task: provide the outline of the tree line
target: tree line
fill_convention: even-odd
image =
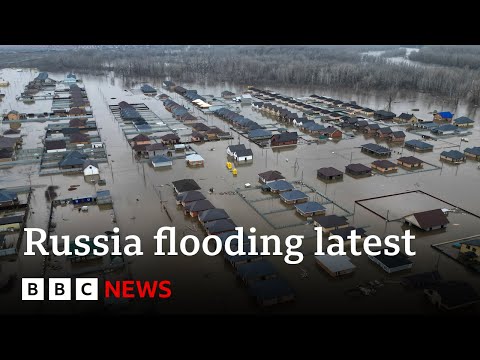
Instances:
[[[164,78],[168,77],[177,82],[210,81],[208,82],[225,81],[248,85],[283,85],[310,86],[364,90],[400,91],[404,90],[421,91],[444,97],[458,102],[462,97],[477,104],[480,100],[480,71],[474,67],[431,67],[419,66],[403,63],[391,63],[386,57],[364,55],[361,47],[305,46],[155,46],[153,47],[131,47],[67,51],[46,53],[41,57],[18,65],[21,66],[34,66],[46,71],[85,71],[96,72],[113,71],[117,74],[127,77],[136,77],[140,76]],[[418,54],[429,50],[422,49],[412,53],[409,58],[418,62]],[[392,55],[405,54],[403,49],[386,49]],[[449,49],[446,54],[452,54],[453,50]]]

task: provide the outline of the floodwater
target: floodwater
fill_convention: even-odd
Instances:
[[[122,235],[135,234],[142,239],[143,256],[129,259],[129,275],[135,279],[169,279],[172,283],[172,296],[169,300],[138,301],[129,305],[128,311],[156,313],[248,313],[257,311],[279,313],[432,313],[437,312],[419,292],[406,291],[398,282],[405,273],[389,275],[368,259],[366,255],[351,258],[357,269],[353,275],[342,279],[334,279],[316,266],[313,255],[316,248],[313,228],[292,211],[270,214],[267,221],[239,196],[224,193],[244,188],[245,183],[258,184],[258,173],[271,169],[280,170],[288,181],[302,180],[354,215],[349,218],[350,223],[366,229],[368,234],[383,236],[390,234],[402,235],[404,229],[399,221],[389,223],[355,204],[355,200],[413,190],[421,190],[476,214],[480,214],[478,187],[480,171],[476,162],[470,160],[458,166],[440,163],[439,153],[447,148],[456,149],[480,145],[479,117],[475,109],[461,102],[456,110],[448,104],[425,94],[399,94],[390,110],[396,113],[416,111],[417,117],[430,120],[432,110],[455,112],[455,116],[468,116],[476,121],[467,145],[456,138],[436,141],[434,152],[419,154],[398,147],[392,155],[392,162],[401,155],[415,155],[440,169],[398,176],[377,175],[362,179],[353,179],[345,174],[343,182],[326,184],[316,179],[316,169],[330,165],[341,170],[352,161],[368,165],[375,159],[360,152],[359,145],[375,141],[360,135],[352,139],[286,148],[279,150],[263,149],[234,133],[235,139],[192,145],[205,160],[205,167],[187,168],[183,159],[176,159],[171,169],[154,170],[148,163],[140,163],[135,159],[120,127],[107,106],[124,100],[131,103],[144,103],[162,119],[172,119],[161,101],[130,91],[133,82],[136,88],[144,80],[160,89],[162,81],[150,79],[126,80],[113,75],[95,76],[79,74],[85,85],[102,140],[106,145],[109,163],[101,166],[100,173],[107,183],[103,188],[83,180],[83,176],[69,175],[38,176],[38,164],[16,166],[9,169],[0,169],[0,188],[33,184],[34,190],[27,226],[47,229],[49,210],[48,198],[44,194],[47,186],[54,185],[59,198],[94,194],[96,190],[109,189],[112,195],[117,223]],[[281,256],[268,256],[282,278],[287,280],[296,293],[295,302],[266,309],[259,309],[249,297],[247,290],[221,256],[210,257],[200,253],[195,256],[153,256],[157,246],[153,237],[160,226],[176,226],[177,242],[183,235],[190,234],[203,238],[204,234],[196,221],[184,215],[176,206],[171,182],[185,178],[195,178],[205,195],[216,207],[225,209],[235,223],[248,229],[255,226],[257,235],[276,234],[282,239],[291,234],[305,235],[302,251],[306,257],[300,265],[287,265]],[[467,281],[480,291],[479,277],[452,260],[432,249],[430,245],[480,233],[480,220],[468,214],[450,214],[451,225],[445,231],[419,235],[412,245],[417,253],[411,273],[430,271],[437,267],[445,279]],[[7,94],[0,106],[5,109],[33,112],[50,110],[51,101],[38,101],[33,105],[18,104],[15,99],[35,73],[3,69],[0,75],[11,83],[10,87],[0,89]],[[344,101],[355,100],[358,104],[375,109],[385,108],[387,100],[382,93],[364,93],[312,88],[269,88],[288,96],[303,97],[313,93],[335,97]],[[23,240],[17,262],[0,263],[2,274],[16,274],[18,278],[41,276],[43,258],[39,256],[24,257],[25,244]],[[1,308],[3,312],[57,311],[47,302],[19,302],[21,281],[17,282],[11,290],[0,294],[0,301],[16,305]],[[254,152],[254,163],[238,166],[238,176],[234,177],[225,166],[227,145],[242,142]],[[424,197],[409,197],[375,203],[375,211],[402,214],[407,210],[425,211]],[[24,148],[35,148],[40,146],[46,123],[23,123]],[[196,90],[203,95],[219,95],[224,89],[240,93],[246,88],[232,84],[203,84],[179,84]],[[345,293],[360,284],[374,279],[391,281],[371,296],[351,297]],[[82,229],[66,215],[57,217],[57,232],[77,234]],[[87,219],[96,224],[85,228],[103,231],[114,227],[108,216],[92,216]],[[259,122],[272,123],[272,120],[247,106],[241,106],[241,114]],[[278,198],[257,203],[263,213],[284,207]],[[229,129],[221,119],[193,110],[194,114],[203,118],[207,124]],[[247,190],[249,199],[265,197],[259,190]],[[343,215],[336,206],[329,205],[326,212]],[[187,104],[179,95],[160,90],[172,96],[176,102]],[[63,80],[64,74],[51,73],[51,78]],[[72,184],[80,185],[76,191],[67,191]],[[407,132],[407,140],[420,137]],[[70,311],[81,311],[75,307],[70,307]],[[209,194],[208,189],[214,187],[214,192]],[[305,271],[309,277],[301,277]]]

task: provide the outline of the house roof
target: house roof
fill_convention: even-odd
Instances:
[[[204,161],[204,158],[198,154],[192,154],[187,156],[186,157],[186,161],[190,161],[194,162],[199,161]]]
[[[185,205],[185,209],[186,209],[192,212],[197,212],[204,211],[206,210],[215,208],[213,204],[210,201],[205,199],[206,200],[201,200],[190,202]]]
[[[249,131],[248,136],[250,138],[255,138],[262,137],[269,138],[272,136],[272,132],[268,130],[262,129],[257,129]]]
[[[83,164],[83,169],[85,169],[91,165],[92,166],[98,169],[99,167],[99,166],[98,162],[90,159],[86,159]]]
[[[348,225],[348,221],[347,220],[344,216],[332,215],[327,215],[325,216],[314,216],[313,219],[324,228],[328,228],[346,225]]]
[[[322,175],[326,177],[337,176],[339,176],[343,174],[342,172],[332,167],[324,167],[319,169],[318,168],[317,173],[318,175]]]
[[[143,134],[138,134],[140,135],[137,135],[130,140],[136,142],[150,141],[150,138],[147,136]]]
[[[438,112],[437,114],[443,118],[453,118],[453,116],[454,114],[450,112]]]
[[[270,182],[266,185],[267,187],[274,191],[282,191],[293,190],[294,188],[294,186],[288,182],[284,180],[278,180]]]
[[[23,216],[21,215],[15,215],[13,216],[9,216],[1,217],[0,220],[0,225],[5,225],[17,223],[22,223],[23,221]]]
[[[228,231],[233,231],[237,225],[230,219],[227,219],[223,218],[221,219],[210,221],[205,223],[205,227],[208,232],[213,233],[220,233]]]
[[[353,270],[357,267],[350,261],[350,257],[343,255],[336,255],[334,256],[327,254],[323,255],[315,255],[315,259],[327,268],[330,272],[335,273],[349,270]]]
[[[4,136],[0,136],[0,149],[12,149],[16,146],[17,142],[19,140],[18,136],[17,138],[6,137]]]
[[[332,126],[330,126],[326,128],[323,131],[324,134],[332,134],[337,131],[341,131],[340,130]]]
[[[436,291],[440,295],[441,299],[441,303],[448,308],[456,308],[470,304],[475,303],[480,301],[480,297],[474,288],[469,284],[465,282],[459,281],[440,281],[427,286],[427,288]]]
[[[287,282],[285,280],[278,278],[274,278],[253,283],[248,287],[249,294],[257,299],[262,300],[271,300],[280,298],[287,297],[294,295],[294,292]]]
[[[90,136],[86,134],[80,133],[73,133],[69,135],[69,139],[70,143],[80,143],[85,142],[89,143],[90,141]]]
[[[457,131],[457,127],[455,125],[451,124],[445,124],[438,126],[435,130],[435,132],[440,132],[453,131]]]
[[[0,149],[0,159],[11,159],[13,156],[13,151],[12,149],[8,149],[2,148],[4,149]]]
[[[151,159],[152,164],[158,163],[156,164],[163,163],[173,163],[172,158],[161,155],[157,155],[152,158]]]
[[[464,117],[460,117],[454,120],[454,123],[459,124],[470,124],[475,122],[471,119],[467,117],[463,116]]]
[[[204,211],[199,214],[199,220],[202,222],[208,222],[222,219],[226,219],[230,217],[229,216],[227,212],[223,209],[219,209],[215,208],[216,209],[211,209]]]
[[[391,152],[392,151],[388,148],[381,146],[377,144],[372,143],[368,143],[361,146],[361,148],[363,148],[376,153],[379,154],[390,154]]]
[[[245,264],[239,265],[236,270],[237,274],[243,279],[256,279],[258,278],[277,274],[277,271],[273,265],[269,261],[265,260],[261,260],[257,261],[251,262]]]
[[[243,157],[252,156],[253,158],[253,153],[251,149],[247,149],[243,150],[240,150],[236,151],[236,156],[239,157]]]
[[[346,166],[346,170],[347,169],[353,172],[370,172],[371,170],[368,166],[358,163],[354,163]]]
[[[441,209],[436,209],[415,213],[405,217],[405,219],[412,222],[420,228],[423,229],[427,229],[435,227],[448,225],[449,221],[447,217]]]
[[[399,254],[393,256],[387,255],[386,256],[383,252],[379,255],[373,257],[380,262],[390,269],[396,268],[398,267],[407,265],[412,264],[412,261],[405,255],[401,253],[397,253]]]
[[[317,202],[310,201],[298,204],[295,205],[295,208],[304,213],[309,213],[321,211],[325,211],[326,209],[324,206]]]
[[[168,148],[165,144],[161,143],[152,143],[154,144],[147,145],[146,150],[149,151],[167,150]]]
[[[19,134],[22,132],[18,129],[6,129],[8,130],[4,131],[3,135],[14,135]]]
[[[402,113],[397,117],[403,120],[409,120],[416,115],[413,114],[403,113]]]
[[[397,166],[398,165],[388,160],[377,160],[373,162],[372,163],[372,164],[378,167],[385,168],[383,169],[390,168],[396,168]]]
[[[411,156],[406,156],[408,157],[401,157],[397,160],[403,163],[410,164],[410,165],[423,163],[423,161],[415,157]]]
[[[457,150],[450,150],[448,151],[444,151],[441,153],[441,157],[442,156],[458,160],[464,159],[465,157],[464,153],[461,152]]]
[[[69,122],[69,126],[72,127],[82,127],[86,126],[87,120],[88,119],[76,118],[75,119],[71,119]]]
[[[160,138],[163,140],[178,140],[180,139],[179,136],[176,135],[172,133],[170,133],[165,135],[164,135]]]
[[[413,139],[415,140],[409,140],[405,142],[405,145],[408,145],[416,148],[426,150],[424,149],[429,149],[433,148],[433,145],[419,140]]]
[[[347,240],[347,237],[352,234],[351,233],[354,229],[356,232],[356,234],[361,236],[365,235],[366,232],[364,228],[356,228],[353,226],[348,226],[348,227],[332,230],[330,233],[330,235],[337,235],[341,237],[343,238],[341,239]]]
[[[282,192],[280,195],[281,198],[287,201],[290,201],[304,199],[308,199],[308,195],[303,192],[299,190],[292,190],[290,191]]]
[[[380,125],[378,124],[369,124],[365,127],[371,130],[378,130],[380,127]]]
[[[405,138],[406,136],[404,132],[402,131],[394,131],[389,134],[389,135],[396,138]]]
[[[272,141],[280,142],[284,142],[293,141],[298,139],[298,135],[297,132],[283,132],[285,133],[276,134],[272,136]]]
[[[154,89],[151,85],[147,84],[145,84],[141,86],[141,88],[142,92],[147,93],[155,93],[157,92],[155,88]]]
[[[132,146],[132,149],[137,152],[142,152],[146,151],[146,149],[147,145],[145,144],[134,144],[136,145]]]
[[[388,111],[383,110],[379,110],[375,112],[376,114],[377,115],[381,117],[387,117],[385,118],[395,117],[396,115],[395,113]]]
[[[181,193],[177,195],[176,200],[182,202],[190,202],[195,201],[202,200],[206,199],[204,195],[199,191],[195,190],[191,190],[193,191],[188,191]]]
[[[63,159],[57,164],[61,167],[66,166],[79,166],[84,164],[85,160],[88,157],[84,154],[77,151],[71,151],[64,155]]]
[[[237,151],[246,150],[246,148],[244,144],[238,144],[236,145],[230,145],[226,148],[232,153],[236,153]]]
[[[164,83],[163,84],[166,86],[175,86],[175,83],[171,81],[166,80],[162,82]]]
[[[467,148],[463,151],[466,153],[472,154],[473,155],[480,156],[480,147],[474,147],[470,148]]]
[[[17,194],[14,192],[6,190],[0,190],[0,202],[2,202],[15,201],[17,198]]]
[[[195,180],[191,179],[183,179],[181,180],[177,180],[172,182],[172,184],[179,193],[185,192],[188,191],[199,190],[201,189],[199,185],[197,184]]]
[[[66,148],[66,144],[65,140],[50,140],[45,142],[45,149],[48,150],[55,150],[64,149]]]
[[[388,134],[392,133],[392,129],[389,127],[382,127],[384,128],[379,128],[377,131],[384,134]]]
[[[266,181],[272,181],[284,179],[286,178],[278,171],[274,170],[270,170],[262,173],[259,173],[258,176]]]
[[[210,129],[210,127],[203,123],[195,123],[190,125],[192,128],[198,131],[206,131]]]

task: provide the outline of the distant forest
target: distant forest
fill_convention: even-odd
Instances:
[[[17,66],[34,67],[47,71],[92,71],[97,72],[112,71],[125,77],[142,76],[164,78],[168,77],[177,83],[208,80],[212,82],[217,81],[226,81],[248,85],[301,85],[372,91],[381,90],[392,94],[398,91],[407,90],[426,92],[457,102],[461,99],[466,99],[475,104],[480,104],[480,46],[424,46],[408,56],[415,64],[389,62],[389,57],[406,57],[406,51],[398,46],[383,47],[361,46],[161,46],[123,46],[119,47],[109,46],[90,49],[79,49],[60,51],[47,51],[28,60],[25,56]],[[385,50],[384,55],[376,56],[363,54],[369,50]]]

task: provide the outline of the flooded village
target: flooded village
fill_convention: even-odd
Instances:
[[[457,107],[426,94],[407,94],[391,103],[383,95],[315,88],[177,82],[173,79],[126,79],[111,73],[104,75],[44,72],[39,69],[7,69],[0,70],[2,121],[0,139],[0,295],[5,313],[92,311],[142,313],[316,313],[321,314],[478,312],[480,299],[480,207],[477,188],[480,171],[480,118],[475,108],[460,102]],[[300,265],[287,265],[280,256],[245,255],[154,256],[156,245],[154,236],[160,226],[175,226],[178,235],[218,235],[223,241],[235,232],[235,227],[256,228],[255,236],[275,234],[282,238],[295,234],[305,236],[301,250],[305,258]],[[172,298],[165,300],[74,302],[20,302],[21,277],[67,277],[112,279],[172,280]],[[83,257],[25,256],[25,227],[46,229],[49,235],[113,235],[113,228],[118,227],[122,235],[137,234],[142,240],[143,257]],[[325,235],[340,235],[344,240],[353,228],[364,239],[369,235],[402,235],[408,228],[416,238],[412,243],[417,256],[316,256],[316,226],[322,226]],[[248,245],[249,238],[238,239]]]

